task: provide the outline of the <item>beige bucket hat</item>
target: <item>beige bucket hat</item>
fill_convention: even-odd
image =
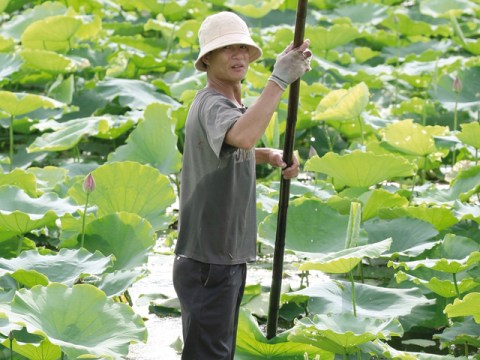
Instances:
[[[262,51],[252,39],[249,32],[247,25],[239,16],[231,12],[224,11],[207,17],[200,27],[198,35],[200,46],[200,52],[195,63],[196,69],[200,71],[206,71],[207,69],[202,61],[202,57],[209,52],[227,45],[242,44],[250,46],[250,63],[256,60],[262,55]]]

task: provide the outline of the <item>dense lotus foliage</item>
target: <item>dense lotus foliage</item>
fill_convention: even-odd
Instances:
[[[263,332],[268,304],[268,285],[248,284],[240,318],[236,358],[240,360],[267,359],[422,359],[475,358],[480,352],[480,0],[310,0],[305,35],[311,40],[312,70],[302,77],[295,146],[303,171],[292,184],[286,238],[287,258],[278,335],[268,340]],[[156,245],[171,254],[175,242],[179,186],[186,114],[196,91],[205,85],[205,76],[192,67],[198,51],[197,32],[204,17],[220,10],[233,10],[245,19],[265,55],[252,66],[242,86],[246,106],[252,103],[267,81],[276,57],[292,40],[297,1],[183,0],[0,0],[0,358],[40,360],[89,358],[124,359],[130,343],[147,341],[147,330],[141,317],[132,310],[128,289],[146,273],[147,260]],[[279,172],[266,166],[257,167],[259,263],[268,268],[275,239]],[[288,97],[286,93],[259,146],[283,147]],[[174,298],[154,305],[172,309]]]

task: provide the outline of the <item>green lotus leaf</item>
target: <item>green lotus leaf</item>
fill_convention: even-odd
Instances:
[[[369,243],[377,242],[391,237],[393,241],[389,251],[383,255],[387,256],[392,255],[416,256],[424,252],[425,250],[433,248],[440,241],[434,240],[438,232],[431,224],[417,219],[409,218],[399,218],[391,220],[372,219],[364,223],[364,229],[367,231]]]
[[[463,204],[458,201],[456,201],[454,207],[456,216],[461,220],[473,220],[480,224],[480,209],[478,206],[471,204]]]
[[[6,259],[14,258],[23,251],[29,250],[36,249],[36,243],[32,240],[13,232],[1,230],[0,235],[0,257]]]
[[[369,101],[369,91],[367,86],[362,82],[347,90],[343,89],[335,90],[332,91],[321,100],[313,115],[313,120],[344,121],[357,119],[367,106]]]
[[[415,270],[421,267],[423,267],[437,271],[454,274],[460,273],[477,264],[480,263],[480,251],[473,251],[463,258],[455,258],[451,259],[447,258],[433,259],[430,258],[416,261],[405,261],[399,262],[389,261],[388,266],[392,266],[396,269],[402,267],[406,270]],[[452,250],[456,250],[463,245],[457,236],[452,243]]]
[[[61,348],[58,346],[53,344],[46,339],[40,336],[30,334],[24,335],[19,336],[18,332],[14,332],[13,334],[15,337],[12,343],[12,350],[17,354],[19,354],[30,360],[42,360],[57,359],[61,358]],[[8,339],[7,339],[2,343],[6,348],[10,348],[10,343]]]
[[[461,132],[457,133],[456,137],[465,144],[473,147],[476,149],[480,149],[480,122],[470,122],[472,123],[461,124]]]
[[[57,53],[53,51],[46,50],[28,49],[24,49],[20,54],[26,64],[36,69],[57,74],[61,74],[70,73],[76,71],[77,67],[77,63],[72,59],[65,56]]]
[[[17,93],[6,91],[0,91],[0,111],[4,111],[10,116],[17,117],[32,112],[41,108],[47,109],[62,108],[66,108],[65,104],[44,96],[25,93]]]
[[[362,194],[358,199],[364,204],[362,214],[362,220],[365,221],[378,216],[379,212],[383,209],[402,208],[408,205],[409,201],[404,197],[394,193],[381,189],[375,189]]]
[[[34,175],[24,170],[16,168],[11,171],[12,172],[0,174],[0,186],[4,185],[8,185],[15,186],[23,190],[30,196],[37,196],[37,186],[36,179]]]
[[[315,315],[312,319],[308,318],[304,318],[298,321],[289,337],[289,341],[294,341],[308,343],[332,352],[342,354],[349,354],[357,351],[359,345],[378,339],[389,339],[393,336],[403,336],[403,331],[402,326],[396,319],[388,318],[361,317],[348,313],[343,314]]]
[[[411,176],[414,172],[413,165],[404,159],[400,157],[392,155],[378,155],[371,153],[366,153],[359,150],[356,150],[351,153],[345,155],[341,155],[331,152],[325,154],[322,158],[315,156],[308,160],[305,165],[305,170],[318,172],[326,174],[334,179],[334,183],[343,186],[366,188],[384,181],[398,177]]]
[[[71,16],[63,15],[56,15],[35,22],[28,26],[23,33],[21,39],[22,43],[25,48],[49,50],[59,52],[66,52],[72,48],[74,44],[74,37],[76,32],[80,29],[83,24],[81,20]]]
[[[97,83],[94,91],[99,96],[110,102],[117,101],[121,106],[133,109],[145,109],[150,103],[157,102],[172,106],[172,108],[176,108],[180,106],[179,103],[167,95],[157,92],[154,86],[143,81],[139,80],[119,79],[111,78],[107,78]]]
[[[404,281],[408,281],[414,284],[427,289],[442,297],[447,298],[451,298],[456,297],[460,294],[468,292],[476,288],[480,285],[480,282],[476,282],[473,278],[469,277],[459,280],[457,278],[457,283],[455,287],[454,282],[446,279],[440,279],[437,277],[433,276],[426,280],[420,278],[409,274],[407,274],[402,271],[398,271],[395,275],[395,278],[398,283],[400,283]]]
[[[63,352],[70,358],[86,357],[85,355],[100,357],[108,359],[118,359],[120,355],[127,356],[129,343],[136,341],[146,341],[147,333],[143,321],[140,316],[134,313],[130,306],[108,299],[102,291],[91,285],[83,284],[74,286],[70,288],[63,284],[53,283],[47,286],[36,286],[29,290],[23,288],[17,292],[10,306],[0,306],[12,322],[24,325],[29,333],[41,335],[45,337],[53,344],[60,346]]]
[[[238,13],[252,18],[261,18],[265,16],[273,10],[277,9],[283,4],[283,0],[275,0],[266,2],[262,1],[254,2],[243,0],[226,0],[225,5],[233,10]]]
[[[455,107],[459,110],[478,110],[480,107],[480,100],[476,93],[477,85],[480,80],[480,66],[476,66],[463,70],[459,70],[456,75],[460,80],[462,84],[462,91],[457,95],[452,89],[453,82],[454,80],[451,75],[444,75],[440,77],[437,84],[429,91],[432,98],[439,101],[444,108],[450,111],[454,111]]]
[[[85,240],[84,247],[91,252],[98,251],[105,255],[113,255],[115,260],[112,270],[128,270],[144,264],[148,261],[148,253],[153,248],[156,238],[153,230],[149,222],[137,215],[132,213],[118,212],[119,213],[109,214],[90,222],[85,230]]]
[[[66,181],[68,172],[65,168],[50,166],[46,166],[41,168],[37,167],[30,167],[25,171],[29,174],[31,174],[35,177],[36,183],[36,190],[43,192],[53,192],[53,191],[57,185],[62,184]]]
[[[307,27],[306,32],[306,38],[313,39],[312,46],[315,51],[327,51],[349,43],[362,36],[354,26],[347,24],[335,24],[327,28],[319,26],[311,27]]]
[[[13,279],[26,288],[30,288],[36,285],[40,285],[44,286],[48,285],[49,281],[48,277],[38,272],[39,271],[31,270],[20,269],[8,274],[13,278]]]
[[[326,273],[336,273],[334,274],[346,273],[352,270],[364,258],[376,258],[389,249],[392,241],[391,239],[386,239],[386,240],[376,243],[345,249],[334,253],[330,253],[320,257],[313,256],[311,259],[301,263],[298,268],[303,271],[310,270],[319,270]]]
[[[182,157],[177,147],[177,142],[178,138],[175,133],[175,125],[171,119],[170,107],[164,104],[154,103],[146,108],[144,114],[144,120],[138,124],[127,140],[127,144],[119,147],[115,152],[109,155],[108,161],[121,161],[126,160],[137,161],[141,163],[148,164],[158,169],[161,173],[166,174],[178,173],[181,168],[181,161]],[[162,139],[161,143],[157,139]]]
[[[152,225],[155,230],[165,227],[165,211],[177,199],[168,177],[158,172],[158,170],[150,166],[140,164],[135,162],[126,161],[103,164],[92,172],[97,188],[89,195],[89,204],[98,206],[98,217],[122,211],[136,214],[147,219]],[[68,192],[78,203],[85,203],[86,195],[82,188],[82,181],[78,181]]]
[[[0,80],[6,79],[7,78],[20,70],[23,63],[21,57],[15,54],[9,53],[0,53],[0,61],[2,64],[2,66],[0,70]]]
[[[134,269],[126,270],[120,270],[104,274],[98,281],[95,281],[94,285],[105,293],[109,297],[118,296],[124,293],[137,281],[141,278],[147,274],[147,270],[138,268]]]
[[[414,122],[410,119],[408,119],[390,124],[384,129],[381,132],[384,140],[391,146],[400,152],[408,155],[423,156],[429,155],[438,151],[435,145],[434,136],[438,136],[445,135],[448,130],[446,127],[438,126],[423,126]]]
[[[393,14],[385,21],[381,24],[392,30],[406,36],[418,36],[420,35],[432,37],[439,35],[438,32],[442,34],[443,28],[439,28],[439,26],[435,26],[425,21],[421,21],[415,20],[411,18],[411,14],[404,14],[397,12]],[[447,37],[452,34],[446,33],[448,34],[443,34]],[[399,47],[398,49],[400,52],[401,50]]]
[[[440,17],[447,16],[450,14],[460,15],[465,12],[474,8],[478,9],[478,5],[471,1],[465,0],[424,0],[420,5],[420,10],[423,14],[434,17]]]
[[[380,318],[405,316],[411,313],[414,307],[434,303],[434,300],[427,299],[418,288],[400,289],[402,288],[389,288],[360,283],[355,283],[355,291],[356,311],[358,316],[365,317],[375,317]],[[335,281],[327,281],[293,292],[287,293],[282,295],[282,302],[295,302],[298,298],[302,301],[308,297],[308,311],[312,314],[341,314],[347,312],[352,312],[352,287],[350,283],[345,281],[337,280]]]
[[[345,246],[346,232],[349,217],[339,213],[320,200],[305,198],[298,198],[290,202],[287,220],[287,229],[285,239],[285,247],[290,250],[302,252],[315,253],[313,252],[328,253],[343,250]],[[276,235],[276,222],[277,216],[276,212],[266,217],[264,221],[259,225],[259,230],[260,240],[274,246]]]
[[[454,200],[459,199],[462,201],[467,202],[470,197],[480,191],[480,166],[473,166],[465,170],[460,171],[451,183],[451,187],[449,193],[450,199]]]
[[[456,224],[458,220],[455,216],[452,210],[445,207],[436,207],[419,206],[415,207],[409,207],[390,209],[384,208],[379,211],[379,217],[386,219],[390,219],[406,217],[410,217],[419,219],[432,224],[439,231],[444,230]]]
[[[57,282],[72,285],[85,274],[94,274],[92,275],[102,274],[112,264],[111,255],[105,256],[97,252],[91,253],[84,249],[73,250],[69,249],[61,249],[58,253],[43,255],[36,250],[23,251],[18,257],[8,260],[0,258],[0,269],[4,269],[12,272],[16,272],[20,270],[28,271],[32,270],[47,277],[50,282]],[[27,284],[28,278],[28,274],[22,274],[25,280],[21,282]]]
[[[258,324],[252,315],[242,308],[239,315],[239,319],[235,358],[239,360],[256,360],[272,358],[279,359],[303,359],[305,352],[312,356],[319,354],[321,359],[334,360],[334,354],[333,354],[307,343],[298,343],[287,339],[288,332],[280,334],[269,340],[265,336],[260,329]]]
[[[8,21],[2,24],[0,31],[0,34],[8,38],[12,38],[19,42],[22,34],[29,25],[39,20],[52,16],[64,14],[68,10],[64,4],[57,2],[46,2],[38,5],[33,8],[20,12],[14,16]]]
[[[66,79],[62,74],[59,74],[55,82],[49,87],[48,92],[48,96],[52,97],[67,104],[72,104],[73,97],[75,90],[75,79],[73,74],[69,75]]]
[[[71,120],[60,124],[56,131],[44,134],[37,137],[34,141],[27,149],[29,153],[44,151],[62,151],[70,149],[77,145],[85,136],[93,136],[105,138],[116,138],[130,129],[136,123],[129,116],[123,116],[105,115],[103,116],[98,116]]]
[[[461,322],[457,322],[453,323],[450,327],[445,328],[441,334],[436,334],[432,337],[439,340],[441,349],[449,347],[452,344],[463,345],[467,343],[476,347],[480,347],[480,328],[476,322],[470,317]],[[452,306],[450,304],[446,306]]]
[[[21,326],[17,324],[11,323],[6,315],[2,313],[0,313],[0,334],[9,334],[11,330],[12,331],[17,331],[22,329],[22,327]],[[8,299],[8,304],[13,298],[14,294],[14,290],[11,295],[11,298]],[[0,301],[0,302],[4,302],[5,301]],[[6,300],[5,303],[7,302]]]
[[[69,213],[74,213],[82,207],[75,205],[68,199],[61,199],[54,193],[46,193],[37,198],[32,198],[21,189],[10,186],[2,186],[0,189],[0,229],[6,230],[19,235],[28,233],[30,231],[53,223],[57,217]]]
[[[469,316],[473,316],[474,320],[478,325],[480,322],[480,292],[475,292],[466,295],[461,299],[455,299],[454,303],[447,305],[444,312],[446,313],[448,317]]]
[[[334,13],[339,16],[349,18],[353,23],[372,24],[377,25],[383,21],[388,15],[387,13],[388,7],[384,5],[376,3],[358,3],[360,4],[346,5],[337,7],[334,9]]]

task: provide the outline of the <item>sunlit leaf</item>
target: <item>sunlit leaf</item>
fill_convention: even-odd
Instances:
[[[129,289],[131,288],[133,284],[143,276],[147,274],[147,270],[140,268],[134,268],[136,269],[124,270],[120,270],[103,274],[103,275],[94,285],[104,292],[108,297],[118,296],[125,293]]]
[[[448,304],[445,309],[445,313],[450,317],[467,316],[473,316],[477,324],[480,323],[480,293],[475,292],[466,295],[463,299],[455,299],[454,304]]]
[[[377,25],[385,18],[389,15],[387,13],[388,7],[378,3],[355,3],[355,4],[339,6],[334,9],[334,13],[340,16],[348,18],[354,23],[371,24]]]
[[[350,120],[358,118],[365,109],[369,101],[369,91],[365,83],[361,83],[347,90],[343,89],[330,91],[330,93],[321,100],[314,114],[313,119],[316,120],[343,121]]]
[[[0,110],[5,112],[11,116],[20,116],[39,109],[42,108],[48,109],[61,108],[65,108],[65,104],[44,96],[25,93],[17,93],[6,91],[0,91]]]
[[[354,26],[346,24],[336,24],[328,28],[319,26],[311,27],[307,27],[305,31],[305,36],[312,40],[312,49],[319,51],[327,51],[346,44],[361,36],[358,31]]]
[[[456,15],[460,15],[465,12],[470,12],[471,9],[479,7],[474,2],[466,0],[426,0],[421,2],[420,6],[420,10],[423,14],[428,15],[434,17],[438,17],[447,16],[451,13]]]
[[[480,149],[480,122],[470,122],[472,123],[461,124],[461,132],[457,133],[456,137],[464,143],[468,145],[472,146],[476,149]]]
[[[480,328],[473,318],[468,317],[461,322],[455,322],[449,327],[445,328],[441,334],[435,334],[432,338],[440,340],[440,348],[445,348],[451,345],[451,344],[462,345],[467,343],[476,347],[480,347]],[[454,304],[449,304],[446,306],[451,306]],[[472,310],[471,308],[468,310]]]
[[[41,336],[30,334],[23,330],[21,331],[14,331],[12,334],[14,337],[12,345],[12,350],[17,353],[31,360],[40,360],[57,359],[61,357],[61,348],[58,346],[51,343],[46,339]],[[4,347],[10,348],[9,340],[7,338],[3,343]]]
[[[262,1],[254,2],[242,0],[227,0],[224,4],[236,12],[249,17],[256,18],[261,18],[268,14],[271,11],[276,9],[282,5],[284,1],[282,0]]]
[[[47,166],[40,168],[36,167],[32,167],[28,168],[26,172],[30,174],[33,174],[36,180],[36,185],[38,190],[44,192],[52,192],[56,186],[63,183],[66,179],[68,171],[63,168],[51,166]]]
[[[305,170],[323,173],[333,178],[335,185],[339,187],[345,186],[354,187],[362,187],[367,188],[380,182],[398,177],[403,177],[412,175],[414,171],[413,165],[404,159],[393,155],[378,155],[371,153],[367,153],[357,150],[345,155],[341,155],[331,152],[328,153],[321,158],[316,156],[308,160],[305,165]]]
[[[282,359],[286,360],[296,358],[302,359],[304,354],[307,353],[313,356],[317,354],[323,359],[334,360],[334,354],[318,348],[310,344],[300,343],[293,341],[287,339],[288,333],[280,334],[269,340],[265,336],[260,329],[258,324],[254,317],[245,310],[240,310],[235,358],[242,360],[257,360],[269,358]]]
[[[430,223],[435,226],[436,229],[440,231],[444,230],[452,226],[458,222],[458,220],[454,215],[453,211],[445,207],[436,207],[418,206],[405,207],[392,209],[381,209],[378,216],[384,219],[391,219],[405,217],[410,217],[419,219]]]
[[[314,270],[318,270],[327,273],[332,273],[337,274],[346,273],[354,269],[363,258],[376,258],[389,249],[392,242],[391,238],[377,243],[345,249],[334,253],[330,253],[320,257],[316,256],[310,257],[312,258],[301,263],[298,268],[303,271]]]
[[[71,286],[85,274],[100,275],[110,266],[112,261],[110,256],[104,256],[99,252],[91,253],[84,249],[73,250],[67,249],[62,249],[56,254],[41,255],[38,250],[24,251],[16,258],[8,260],[0,258],[0,267],[11,272],[16,280],[28,287],[32,286],[30,278],[35,279],[35,272],[42,274],[51,282],[59,282]],[[25,271],[22,275],[23,281],[15,274],[21,270]],[[25,273],[31,270],[31,274]]]
[[[170,107],[164,104],[153,103],[146,108],[144,114],[144,119],[134,130],[126,141],[126,145],[121,146],[114,152],[109,155],[108,161],[121,161],[126,160],[137,161],[144,164],[148,164],[158,169],[161,173],[166,174],[178,173],[181,168],[181,155],[177,147],[177,136],[174,131],[175,127],[175,123],[171,120],[171,111]],[[162,139],[161,143],[157,139]]]
[[[0,62],[2,63],[2,67],[0,69],[0,80],[2,80],[19,71],[23,63],[22,58],[19,56],[15,54],[9,53],[0,53]]]
[[[77,68],[77,62],[72,59],[65,56],[57,53],[53,51],[46,50],[30,49],[24,49],[20,54],[26,64],[36,69],[54,73],[57,74],[62,73],[69,73],[74,72]]]
[[[90,222],[85,230],[85,240],[84,247],[91,252],[98,251],[105,255],[113,255],[115,260],[113,265],[112,270],[128,270],[147,263],[149,251],[153,248],[156,239],[152,228],[148,221],[135,214],[119,212],[114,214],[110,214]]]
[[[408,199],[398,194],[392,193],[382,189],[375,189],[362,194],[358,199],[364,203],[362,214],[362,220],[365,221],[377,216],[382,209],[389,209],[402,208],[407,206],[409,202]]]
[[[165,211],[174,202],[176,197],[170,180],[153,167],[129,161],[104,164],[91,172],[96,182],[96,189],[89,195],[89,204],[98,206],[97,215],[100,217],[122,211],[133,213],[145,218],[150,222],[155,230],[166,226]],[[85,203],[86,196],[82,188],[82,181],[78,181],[68,192],[79,203]]]
[[[108,299],[102,291],[90,285],[75,285],[71,288],[62,284],[54,283],[47,286],[36,286],[29,290],[23,288],[17,292],[10,306],[0,305],[1,310],[5,312],[12,322],[24,324],[29,332],[45,336],[53,344],[61,346],[63,352],[70,358],[76,358],[86,354],[115,359],[120,355],[127,356],[129,343],[135,341],[145,341],[147,334],[144,324],[140,316],[134,313],[130,306]],[[118,331],[119,327],[123,331]]]
[[[24,190],[29,196],[35,197],[37,194],[37,186],[36,179],[34,175],[24,170],[16,168],[12,171],[8,173],[0,174],[0,186],[4,185],[8,185],[17,187]]]
[[[289,339],[293,341],[309,343],[329,351],[341,354],[349,354],[357,351],[359,345],[378,339],[389,339],[393,336],[403,336],[403,330],[401,325],[398,320],[387,317],[382,319],[373,317],[366,317],[354,316],[350,313],[324,315],[324,314],[315,315],[313,319],[307,318],[300,319],[293,329]]]
[[[410,119],[406,120],[400,121],[391,124],[381,131],[384,141],[400,152],[409,155],[426,156],[439,150],[435,147],[434,136],[438,136],[445,135],[449,129],[439,126],[424,126],[414,122]]]
[[[23,46],[27,48],[48,50],[62,52],[66,52],[74,46],[75,42],[74,35],[79,30],[82,25],[82,21],[74,17],[63,15],[55,15],[35,22],[28,26],[23,33],[21,39]]]

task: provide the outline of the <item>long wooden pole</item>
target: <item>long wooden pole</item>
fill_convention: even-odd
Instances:
[[[285,242],[287,215],[290,191],[290,180],[282,177],[280,187],[279,203],[277,221],[277,229],[273,262],[272,279],[267,326],[267,338],[270,339],[276,336],[277,329],[283,270]],[[300,78],[290,85],[288,104],[287,120],[283,156],[284,161],[289,167],[292,163],[298,108],[300,85]],[[303,43],[308,0],[298,0],[294,38],[294,47],[298,47]]]

